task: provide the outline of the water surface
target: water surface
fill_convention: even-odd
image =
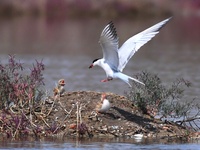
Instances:
[[[200,145],[198,140],[194,140],[188,143],[179,141],[153,140],[144,140],[124,139],[117,139],[119,138],[113,139],[98,139],[69,139],[65,138],[67,139],[47,139],[37,140],[33,139],[25,140],[13,140],[9,141],[9,140],[1,142],[0,149],[14,149],[18,150],[27,149],[47,149],[52,150],[57,149],[84,150],[88,149],[95,150],[110,150],[115,149],[117,150],[126,149],[150,150],[154,149],[159,150],[198,150]]]

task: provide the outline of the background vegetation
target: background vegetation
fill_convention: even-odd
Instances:
[[[20,0],[0,0],[0,16],[11,16],[9,17],[16,16],[26,15],[41,16],[46,16],[51,17],[56,16],[62,17],[64,16],[71,17],[93,16],[98,17],[116,17],[125,16],[123,17],[132,16],[150,16],[148,15],[155,16],[164,15],[168,14],[168,16],[175,15],[175,14],[182,15],[198,14],[200,5],[199,6],[200,1],[190,0],[192,1],[184,0],[161,0],[163,1],[157,0],[150,0],[152,1],[144,0],[103,0],[100,1],[96,0],[72,0],[74,1],[68,0],[36,0],[32,1]]]

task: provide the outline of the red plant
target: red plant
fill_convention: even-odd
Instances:
[[[27,75],[23,72],[24,70],[23,64],[16,60],[14,56],[9,55],[9,59],[7,64],[0,64],[0,97],[1,99],[0,108],[4,108],[7,104],[7,106],[12,102],[13,102],[17,105],[22,105],[27,104],[28,101],[36,99],[36,91],[39,91],[41,86],[44,85],[42,72],[44,69],[44,65],[41,60],[41,62],[36,61],[36,66],[34,63],[32,68],[30,68],[30,74],[27,74]]]
[[[41,88],[44,84],[42,71],[44,70],[44,64],[36,60],[36,64],[33,64],[33,66],[28,74],[24,70],[23,64],[19,61],[16,60],[14,56],[9,55],[8,63],[4,64],[0,64],[0,128],[2,131],[2,133],[5,133],[7,137],[15,137],[19,135],[25,135],[29,132],[39,132],[39,130],[35,130],[39,127],[33,123],[32,119],[34,115],[34,108],[36,100],[41,100],[44,94]],[[40,95],[40,97],[37,96]]]

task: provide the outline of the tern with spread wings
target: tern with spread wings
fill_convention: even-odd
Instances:
[[[99,59],[95,59],[91,65],[88,67],[91,68],[97,65],[104,69],[106,73],[107,78],[103,80],[100,81],[102,82],[106,82],[116,78],[120,79],[125,82],[130,86],[131,86],[130,81],[132,80],[139,83],[145,85],[142,82],[134,78],[124,74],[122,72],[128,62],[135,52],[137,52],[141,46],[142,46],[152,39],[155,35],[159,33],[159,30],[172,18],[169,18],[165,20],[160,22],[145,30],[131,37],[119,48],[118,47],[118,41],[119,39],[117,35],[116,30],[113,23],[111,22],[106,25],[101,34],[99,42],[102,48],[103,54],[103,58]]]

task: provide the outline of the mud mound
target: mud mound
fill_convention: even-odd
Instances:
[[[101,136],[112,137],[157,137],[161,138],[178,137],[185,137],[186,129],[177,125],[166,122],[162,122],[142,113],[138,108],[134,106],[132,102],[125,97],[111,93],[106,93],[106,99],[110,100],[111,106],[110,110],[105,113],[98,114],[94,111],[96,104],[100,101],[102,93],[98,92],[86,91],[78,91],[76,92],[70,92],[66,93],[62,96],[46,104],[48,108],[49,114],[46,122],[47,124],[56,136],[80,136],[97,137]],[[51,126],[55,123],[55,127]]]

